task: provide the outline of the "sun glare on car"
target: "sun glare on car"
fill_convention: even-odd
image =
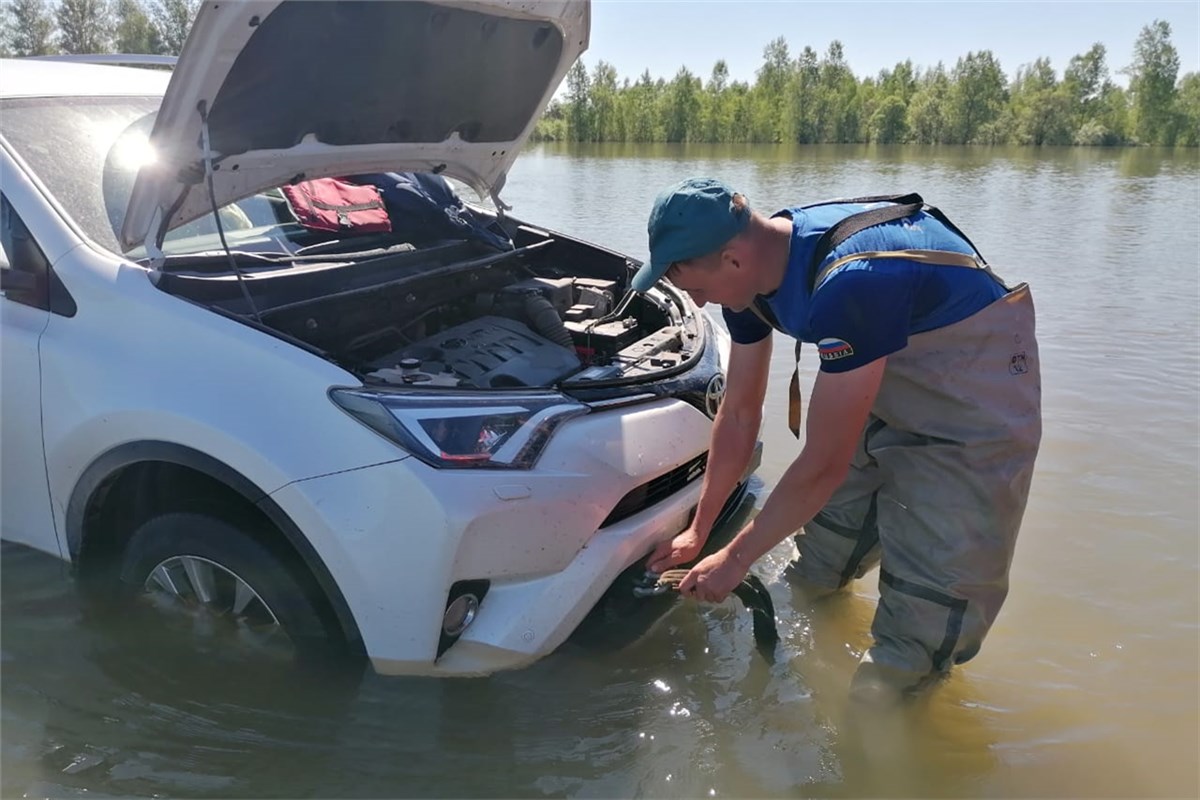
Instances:
[[[111,160],[114,165],[122,169],[135,170],[152,163],[156,162],[156,152],[146,136],[138,134],[132,134],[121,137],[113,147],[111,153]]]

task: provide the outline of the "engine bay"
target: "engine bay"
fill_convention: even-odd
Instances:
[[[642,377],[680,364],[689,356],[683,346],[682,315],[670,313],[666,302],[657,308],[654,322],[648,325],[639,318],[634,297],[621,308],[617,281],[591,278],[533,277],[433,310],[441,321],[465,320],[447,327],[425,327],[422,337],[372,360],[365,379],[391,384],[486,388],[540,387],[564,382],[598,382]],[[673,324],[657,325],[659,315],[670,318]]]
[[[176,261],[174,271],[158,274],[158,287],[253,323],[334,361],[370,385],[473,389],[532,388],[569,384],[600,386],[662,377],[689,363],[703,349],[703,324],[691,303],[667,286],[640,295],[627,290],[632,264],[623,256],[580,241],[521,226],[513,231],[514,249],[502,253],[463,241],[382,252],[354,260],[334,254],[305,262],[298,259],[256,271],[248,287],[227,270],[217,271],[217,260]],[[252,290],[252,304],[239,290]]]

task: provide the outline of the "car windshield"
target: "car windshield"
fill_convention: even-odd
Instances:
[[[136,173],[147,152],[145,139],[160,103],[160,97],[44,97],[7,99],[0,106],[0,133],[89,237],[104,247],[120,252],[115,233],[121,225]]]
[[[60,204],[91,239],[114,252],[122,252],[117,239],[139,168],[154,156],[148,142],[161,98],[152,97],[52,97],[7,99],[0,103],[0,133],[46,186]],[[273,189],[241,199],[220,209],[221,226],[231,249],[289,251],[284,241],[300,230],[281,193]],[[162,249],[166,255],[193,253],[221,247],[211,213],[167,233]],[[474,191],[451,179],[450,184],[457,194],[474,197]],[[141,247],[128,252],[131,257],[145,255]]]

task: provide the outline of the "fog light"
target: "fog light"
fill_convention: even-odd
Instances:
[[[458,639],[476,618],[480,607],[490,589],[490,580],[466,580],[454,582],[448,594],[435,659],[441,657]]]
[[[458,637],[471,623],[475,618],[479,605],[479,599],[473,594],[467,593],[456,598],[448,605],[443,618],[443,634],[450,637]]]

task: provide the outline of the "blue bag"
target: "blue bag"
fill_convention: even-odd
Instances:
[[[465,205],[442,176],[428,173],[375,173],[350,176],[346,178],[357,183],[374,185],[380,189],[395,234],[413,243],[450,239],[480,240],[500,250],[511,250],[515,245],[495,221],[484,219]]]

